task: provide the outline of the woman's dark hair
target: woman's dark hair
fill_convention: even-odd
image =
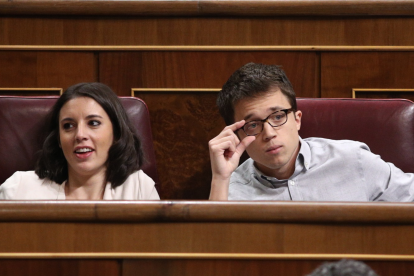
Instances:
[[[61,108],[70,100],[80,97],[89,97],[96,101],[105,111],[109,117],[112,123],[114,141],[108,152],[108,158],[106,162],[106,181],[110,182],[113,189],[125,182],[129,175],[140,169],[143,164],[144,158],[140,139],[137,137],[134,126],[130,122],[125,110],[115,93],[107,85],[100,83],[79,83],[68,88],[61,96],[48,114],[46,139],[45,140],[36,165],[35,172],[41,179],[47,178],[57,183],[61,184],[68,179],[68,165],[62,150],[59,145],[59,116]]]
[[[295,112],[297,109],[296,96],[291,83],[280,66],[274,65],[268,65],[252,63],[248,63],[237,70],[231,75],[227,82],[223,85],[222,89],[219,93],[217,100],[217,104],[220,113],[227,125],[234,124],[234,105],[243,98],[253,98],[268,93],[275,88],[279,88],[287,98],[292,108]]]

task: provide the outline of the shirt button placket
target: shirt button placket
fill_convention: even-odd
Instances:
[[[301,200],[301,197],[298,190],[297,184],[295,180],[288,180],[289,189],[291,196],[292,200]]]

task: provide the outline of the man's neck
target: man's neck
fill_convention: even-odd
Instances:
[[[262,165],[260,165],[255,162],[254,164],[257,169],[267,176],[274,177],[280,180],[284,179],[288,179],[294,174],[296,166],[296,160],[298,155],[300,151],[301,145],[299,141],[298,145],[288,162],[279,168],[277,168],[273,169]]]
[[[254,164],[257,169],[264,175],[269,177],[273,177],[278,179],[280,180],[285,179],[289,179],[293,174],[295,170],[295,165],[291,166],[285,168],[283,167],[279,169],[274,169],[266,168],[262,167],[255,162]]]

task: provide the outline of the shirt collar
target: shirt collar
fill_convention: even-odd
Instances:
[[[295,170],[291,178],[292,178],[296,176],[300,173],[305,170],[306,172],[309,168],[311,159],[311,151],[309,146],[300,136],[299,138],[299,142],[301,146],[300,150],[296,159],[295,166]],[[281,184],[286,182],[286,180],[280,180],[274,177],[267,176],[264,174],[254,166],[254,162],[255,161],[251,160],[252,162],[253,172],[254,176],[258,181],[267,186],[268,187],[270,183],[272,187],[276,184]]]
[[[296,167],[298,164],[298,162],[301,162],[301,164],[304,168],[305,170],[309,170],[311,162],[311,150],[307,142],[305,141],[300,137],[299,138],[299,139],[301,146],[298,156],[296,160]]]

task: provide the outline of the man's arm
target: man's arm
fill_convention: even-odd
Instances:
[[[362,179],[365,179],[368,190],[369,200],[374,201],[401,202],[410,202],[414,201],[414,173],[405,173],[395,166],[394,164],[386,162],[378,155],[376,155],[369,151],[361,149],[362,166],[364,174]]]
[[[209,141],[209,148],[212,172],[212,178],[210,195],[209,200],[228,200],[228,192],[231,173],[237,168],[241,156],[250,143],[255,140],[255,136],[248,136],[241,141],[234,132],[243,126],[246,121],[242,120],[226,127],[223,130],[218,136]]]

